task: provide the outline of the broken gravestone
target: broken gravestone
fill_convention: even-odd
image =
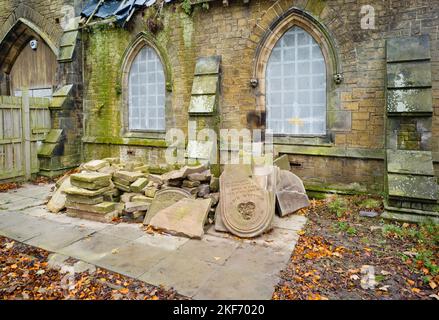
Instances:
[[[220,187],[221,197],[220,201],[221,211],[221,217],[224,224],[231,233],[243,238],[251,238],[259,235],[266,231],[271,225],[274,215],[274,202],[271,193],[267,190],[261,187],[258,182],[248,176],[248,171],[242,170],[242,165],[228,165],[220,178]]]
[[[215,226],[214,224],[215,231],[220,232],[228,232],[228,230],[224,224],[221,217],[221,207],[220,203],[219,203],[215,211]]]
[[[169,187],[169,188],[164,189],[157,192],[149,208],[144,220],[144,225],[149,225],[151,220],[159,211],[172,205],[184,198],[193,198],[193,195],[189,192],[183,189]]]
[[[290,171],[282,170],[280,172],[280,176],[277,183],[276,190],[276,195],[279,215],[282,217],[295,212],[301,209],[305,208],[309,206],[309,200],[307,195],[302,180]]]
[[[191,238],[200,239],[204,233],[204,226],[206,222],[211,205],[211,199],[195,199],[183,198],[172,205],[157,212],[152,218],[150,222],[151,226],[158,229],[164,230],[175,235],[182,235]]]

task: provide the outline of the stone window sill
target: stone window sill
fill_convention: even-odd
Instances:
[[[164,131],[128,131],[130,132],[126,132],[123,136],[125,138],[137,138],[142,139],[140,138],[151,139],[164,140],[166,136],[166,132]]]
[[[309,137],[301,136],[285,136],[275,135],[273,138],[273,143],[279,145],[297,145],[310,146],[329,147],[333,147],[334,143],[330,141],[329,136],[307,136]]]

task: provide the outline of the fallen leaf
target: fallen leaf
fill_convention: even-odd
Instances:
[[[389,287],[391,286],[388,285],[386,285],[379,288],[380,291],[384,291],[387,292]]]
[[[432,290],[433,289],[434,290],[437,286],[437,285],[434,281],[430,281],[429,284]]]

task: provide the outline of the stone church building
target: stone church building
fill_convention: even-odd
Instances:
[[[387,215],[415,221],[421,215],[437,218],[437,180],[439,162],[439,1],[372,0],[94,0],[0,0],[0,181],[36,173],[53,176],[75,167],[85,160],[109,157],[141,159],[151,165],[162,165],[168,144],[165,138],[168,129],[177,128],[188,134],[190,123],[195,123],[197,128],[226,129],[258,128],[272,131],[275,155],[287,155],[294,173],[303,179],[308,192],[329,192],[385,194]],[[218,143],[220,153],[230,151]]]

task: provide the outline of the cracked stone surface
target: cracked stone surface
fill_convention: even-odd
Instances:
[[[50,256],[49,263],[56,268],[63,268],[65,261],[72,257],[78,260],[72,267],[78,272],[87,270],[93,273],[97,266],[156,285],[175,288],[180,294],[197,299],[270,299],[275,287],[279,280],[279,271],[285,267],[299,237],[298,233],[306,222],[306,218],[301,216],[276,217],[272,230],[258,238],[249,240],[238,239],[229,234],[216,232],[211,225],[202,240],[197,240],[156,233],[151,234],[144,231],[141,224],[115,224],[95,222],[68,217],[63,214],[53,214],[47,211],[44,205],[52,189],[52,185],[35,186],[29,184],[23,188],[0,194],[0,235],[53,252]]]

